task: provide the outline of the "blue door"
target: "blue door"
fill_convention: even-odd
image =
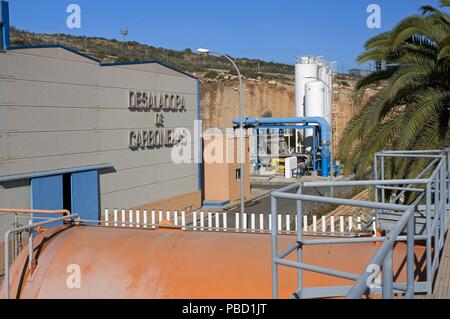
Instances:
[[[63,175],[57,175],[55,176],[50,176],[46,177],[34,178],[31,181],[31,205],[32,209],[49,210],[62,210],[64,205],[63,200]],[[62,222],[58,222],[43,226],[45,228],[50,228],[56,225],[62,224]],[[35,213],[34,217],[39,217],[48,218],[53,216],[36,214]],[[34,222],[41,222],[45,220],[39,219],[35,219]]]
[[[71,175],[71,200],[72,212],[78,214],[82,220],[94,220],[96,221],[100,219],[99,185],[98,171],[87,171],[85,172],[75,173]]]

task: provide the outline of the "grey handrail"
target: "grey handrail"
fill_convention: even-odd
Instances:
[[[77,214],[71,214],[41,222],[35,223],[29,225],[11,229],[6,232],[4,237],[5,241],[4,257],[5,267],[4,292],[4,298],[9,300],[10,296],[10,275],[9,252],[9,241],[12,234],[20,232],[29,231],[29,248],[28,246],[29,254],[29,263],[31,263],[33,258],[33,238],[32,234],[38,227],[42,226],[59,221],[74,220],[80,216]],[[40,213],[37,209],[36,211],[30,211],[33,213]],[[57,212],[61,215],[61,210]]]
[[[272,294],[274,298],[278,298],[278,266],[285,266],[298,269],[298,289],[294,296],[301,298],[311,296],[337,296],[337,290],[342,297],[353,298],[360,298],[364,293],[377,294],[381,290],[383,298],[392,298],[395,291],[404,292],[406,298],[412,298],[415,293],[422,292],[431,293],[432,283],[439,264],[439,254],[444,242],[444,236],[448,229],[447,209],[449,209],[450,171],[450,149],[440,151],[431,151],[381,152],[376,154],[375,159],[381,156],[383,164],[384,157],[428,159],[432,160],[415,179],[391,180],[384,180],[384,174],[378,179],[376,162],[374,166],[376,180],[369,181],[310,182],[290,185],[272,193]],[[299,226],[296,244],[291,245],[283,252],[278,252],[278,221],[276,217],[279,199],[295,200],[297,204],[297,220],[302,221],[302,201],[308,201],[358,207],[365,207],[386,212],[391,211],[404,212],[386,237],[368,238],[320,239],[304,240]],[[302,262],[303,249],[305,245],[371,243],[378,242],[382,243],[363,272],[359,276],[311,265],[307,265]],[[385,203],[384,196],[379,203],[377,195],[374,201],[365,201],[328,197],[313,196],[302,194],[302,189],[309,187],[331,187],[374,186],[380,189],[397,189],[402,191],[401,195],[407,192],[418,193],[413,203],[409,205],[400,205],[392,203]],[[311,271],[357,281],[352,287],[338,287],[303,288],[303,270]],[[394,282],[393,273],[393,249],[395,242],[406,241],[406,264],[407,268],[406,283],[400,283]],[[415,282],[414,276],[415,241],[426,241],[426,281]],[[415,235],[415,213],[419,211],[419,204],[426,198],[426,230],[423,234]],[[374,272],[374,267],[383,272],[383,279],[381,285],[372,283]],[[297,262],[283,260],[289,255],[297,250]],[[422,178],[432,167],[433,170],[428,178]],[[433,252],[432,245],[432,240],[437,251]],[[425,188],[413,187],[422,184]],[[406,236],[401,235],[406,228]]]

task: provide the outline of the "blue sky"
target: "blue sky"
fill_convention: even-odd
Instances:
[[[20,28],[35,32],[55,33],[60,32],[77,35],[98,36],[109,38],[120,38],[119,30],[123,27],[128,27],[130,33],[128,39],[156,46],[179,50],[190,48],[194,50],[200,47],[204,47],[227,53],[233,56],[255,58],[292,64],[298,55],[320,55],[331,61],[337,61],[339,70],[357,67],[356,58],[362,51],[365,41],[371,37],[390,28],[401,19],[409,15],[419,13],[418,8],[424,4],[438,5],[438,0],[260,0],[167,0],[163,1],[149,0],[129,0],[125,1],[107,0],[41,0],[37,1],[23,0],[10,0],[11,24]],[[82,12],[82,24],[79,30],[66,28],[66,7],[72,3],[80,5]],[[382,10],[382,29],[369,29],[365,23],[369,15],[366,11],[368,5],[374,3],[380,5]]]

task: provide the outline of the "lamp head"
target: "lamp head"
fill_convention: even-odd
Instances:
[[[198,54],[199,53],[203,53],[206,54],[210,53],[210,50],[208,49],[202,48],[201,48],[197,49]]]

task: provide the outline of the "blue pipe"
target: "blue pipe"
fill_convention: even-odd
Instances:
[[[286,130],[290,129],[291,130],[296,130],[317,129],[317,125],[310,125],[306,126],[304,125],[300,126],[290,125],[263,125],[259,126],[254,126],[254,128],[259,129],[271,129]],[[235,125],[235,129],[237,129],[239,128],[239,124],[237,125]]]
[[[254,126],[270,124],[277,124],[281,125],[294,124],[318,124],[320,128],[320,133],[322,152],[321,164],[322,168],[322,177],[330,177],[331,173],[331,128],[329,123],[324,118],[318,117],[305,117],[301,118],[297,117],[291,118],[245,118],[243,122],[245,126]],[[241,118],[233,119],[233,124],[240,125]]]
[[[10,43],[10,39],[9,10],[9,3],[5,1],[1,0],[0,3],[0,51],[6,51]]]
[[[317,149],[316,143],[318,135],[318,134],[315,128],[313,138],[313,151],[312,149],[313,157],[313,171],[316,172],[317,170],[317,155],[316,157]]]

